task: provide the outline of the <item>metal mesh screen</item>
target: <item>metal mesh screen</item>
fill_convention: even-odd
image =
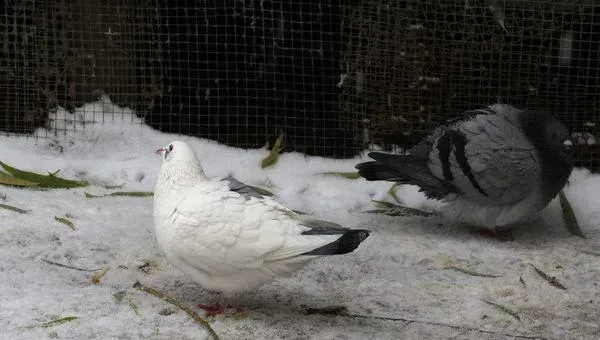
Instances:
[[[342,41],[341,37],[342,9],[339,1],[324,2],[298,1],[190,1],[188,6],[160,4],[161,19],[160,26],[164,64],[161,70],[162,90],[156,106],[148,113],[147,120],[151,125],[164,130],[203,136],[233,145],[245,147],[259,147],[283,133],[289,150],[340,157],[351,156],[355,151],[352,145],[356,118],[340,116],[338,103],[341,90],[337,87]]]
[[[153,68],[157,66],[159,37],[154,31],[158,27],[154,8],[134,1],[72,1],[8,0],[0,10],[4,25],[0,25],[1,38],[0,45],[0,98],[1,130],[13,132],[31,132],[36,127],[45,123],[49,112],[55,111],[58,105],[72,112],[77,107],[95,100],[104,92],[109,95],[113,102],[142,110],[148,107],[160,84]],[[102,120],[108,118],[100,114],[95,120]]]
[[[35,124],[35,107],[31,95],[35,93],[34,52],[34,41],[35,29],[31,19],[37,14],[33,6],[20,6],[16,3],[9,3],[4,7],[0,7],[0,17],[4,24],[0,26],[0,113],[0,129],[4,131],[26,132],[32,130]]]
[[[348,51],[343,55],[347,74],[343,101],[347,113],[360,112],[364,126],[365,140],[390,147],[394,145],[411,145],[431,127],[463,111],[498,102],[510,103],[518,107],[550,111],[577,134],[580,143],[591,142],[587,137],[597,134],[598,103],[600,98],[599,65],[600,57],[600,8],[591,1],[515,1],[471,0],[459,1],[364,1],[350,9],[345,21],[348,32]],[[600,154],[596,145],[585,145],[577,156],[580,164],[597,168]]]
[[[598,133],[596,108],[600,94],[600,6],[589,0],[554,1],[444,0],[367,0],[359,2],[251,1],[84,0],[80,1],[6,0],[0,8],[0,89],[0,131],[31,132],[46,121],[49,113],[59,105],[71,111],[105,92],[114,103],[135,109],[147,124],[164,131],[190,134],[241,147],[260,147],[284,133],[287,149],[332,157],[351,157],[371,144],[410,146],[432,126],[465,110],[503,101],[523,108],[548,110],[569,126],[583,145]],[[600,161],[597,145],[585,145],[577,156],[581,164],[598,169]]]

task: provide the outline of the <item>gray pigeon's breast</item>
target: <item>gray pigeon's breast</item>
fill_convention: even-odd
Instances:
[[[465,197],[458,197],[443,208],[442,212],[446,217],[476,226],[484,227],[492,229],[498,227],[509,226],[526,219],[538,213],[544,206],[540,204],[542,195],[538,188],[528,191],[528,195],[518,201],[505,204],[490,204],[480,201],[473,201]]]

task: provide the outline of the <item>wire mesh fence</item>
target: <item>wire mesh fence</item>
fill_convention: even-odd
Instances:
[[[8,0],[0,8],[0,86],[0,131],[30,133],[48,121],[48,114],[60,106],[71,112],[105,93],[114,103],[135,109],[147,124],[160,130],[209,138],[238,147],[260,147],[284,133],[287,149],[331,157],[351,157],[372,144],[410,146],[430,128],[463,111],[497,102],[506,102],[522,108],[549,110],[569,127],[583,146],[577,156],[580,164],[599,169],[600,157],[595,141],[598,131],[596,105],[600,98],[600,6],[589,0],[552,0],[502,1],[498,0],[324,1],[242,1],[92,0],[72,1]],[[99,112],[96,120],[118,119]]]
[[[411,145],[431,127],[463,111],[496,102],[510,103],[521,108],[550,111],[573,130],[581,144],[591,143],[581,148],[578,157],[581,164],[598,168],[598,153],[594,138],[580,138],[597,135],[597,104],[599,100],[600,6],[591,1],[522,1],[466,0],[462,1],[365,1],[351,8],[346,18],[349,44],[345,59],[347,75],[343,101],[346,112],[359,112],[368,135],[364,138],[371,142],[386,145]]]
[[[12,132],[32,132],[34,128],[45,123],[49,114],[59,106],[71,112],[85,103],[96,100],[103,91],[107,92],[115,103],[142,109],[147,107],[158,84],[158,77],[154,77],[154,64],[158,58],[158,36],[153,33],[157,28],[154,8],[130,2],[114,1],[64,1],[8,0],[0,10],[3,23],[0,27],[2,35],[0,54],[0,91],[11,95],[2,96],[0,129]],[[106,118],[100,116],[95,121]]]

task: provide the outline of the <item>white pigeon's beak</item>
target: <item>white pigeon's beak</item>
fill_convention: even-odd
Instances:
[[[163,148],[161,148],[155,151],[155,153],[159,155],[162,155],[166,150]]]

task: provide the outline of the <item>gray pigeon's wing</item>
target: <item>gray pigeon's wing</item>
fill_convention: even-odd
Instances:
[[[448,129],[454,127],[472,119],[478,115],[482,115],[495,114],[495,110],[491,109],[495,106],[491,106],[489,107],[466,111],[461,116],[448,120],[446,124],[436,127],[419,143],[410,149],[410,154],[418,158],[428,158],[430,153],[437,141],[444,133]]]
[[[474,115],[470,118],[452,124],[440,133],[429,156],[429,168],[434,175],[451,183],[456,187],[468,198],[484,201],[488,200],[496,204],[503,204],[521,200],[528,194],[539,181],[541,172],[535,148],[531,142],[527,139],[519,125],[519,111],[511,106],[494,105],[480,114]]]
[[[274,196],[274,194],[264,189],[257,187],[248,185],[238,180],[231,175],[227,177],[222,179],[222,181],[228,181],[230,190],[238,193],[247,199],[250,199],[250,197],[261,198]]]

